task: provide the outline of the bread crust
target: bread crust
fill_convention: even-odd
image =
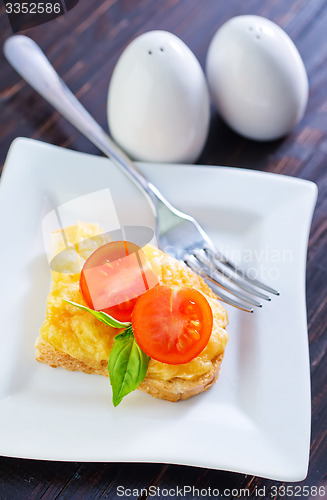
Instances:
[[[146,377],[143,382],[137,388],[155,397],[173,402],[176,402],[180,400],[185,400],[209,389],[217,380],[219,375],[221,363],[225,353],[221,353],[212,360],[213,366],[210,371],[198,377],[194,380],[187,380],[176,377],[168,381]]]
[[[187,380],[176,377],[170,380],[163,380],[152,378],[146,376],[143,382],[139,385],[138,389],[151,395],[154,397],[173,402],[184,400],[209,389],[218,379],[220,368],[224,353],[222,352],[211,361],[213,365],[210,371],[200,376],[193,380]],[[96,374],[108,377],[107,362],[103,361],[96,366],[90,367],[83,362],[67,354],[57,350],[53,347],[39,335],[35,344],[36,352],[36,360],[49,365],[54,368],[61,367],[71,371],[81,371],[88,374]]]
[[[103,361],[96,366],[91,367],[82,361],[75,358],[63,352],[56,349],[39,335],[36,341],[35,346],[36,352],[35,357],[38,362],[44,363],[54,368],[59,367],[65,368],[66,370],[73,371],[81,371],[88,374],[96,374],[106,376],[108,376],[107,367],[107,362]]]

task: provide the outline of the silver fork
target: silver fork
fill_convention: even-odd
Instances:
[[[208,236],[197,221],[191,216],[180,211],[171,205],[154,185],[146,179],[129,157],[116,145],[85,109],[68,88],[56,72],[37,44],[27,37],[22,35],[16,35],[7,39],[4,45],[4,53],[8,61],[21,76],[27,82],[49,103],[129,176],[148,198],[154,209],[156,216],[156,235],[158,243],[161,249],[183,261],[206,280],[222,300],[244,311],[253,312],[253,306],[259,307],[263,306],[257,299],[271,300],[269,294],[279,295],[279,292],[259,281],[251,278],[246,271],[240,269],[218,252]]]

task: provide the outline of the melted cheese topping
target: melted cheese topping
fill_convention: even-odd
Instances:
[[[65,234],[60,231],[53,232],[51,239],[52,255],[57,256],[55,270],[52,270],[52,286],[48,297],[46,318],[41,328],[40,333],[43,339],[50,343],[54,348],[84,362],[89,366],[96,369],[108,360],[114,337],[120,330],[114,329],[100,322],[89,313],[64,302],[63,298],[85,305],[79,290],[79,279],[81,269],[86,259],[95,249],[109,241],[108,235],[102,235],[100,226],[93,224],[79,223],[75,226],[69,226],[64,230]],[[227,313],[217,299],[215,295],[202,279],[194,273],[183,263],[153,247],[148,245],[143,249],[151,267],[158,277],[160,283],[174,287],[193,287],[205,295],[213,311],[213,329],[209,342],[201,354],[188,363],[179,365],[169,365],[150,359],[147,377],[169,380],[175,377],[191,380],[210,371],[213,359],[224,351],[228,338],[228,334],[225,329],[228,322]],[[67,243],[71,248],[66,252]]]

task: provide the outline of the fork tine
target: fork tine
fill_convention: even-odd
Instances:
[[[202,264],[206,266],[211,272],[210,275],[206,269],[200,268],[205,274],[207,279],[216,285],[221,287],[230,293],[241,299],[248,303],[257,307],[262,307],[262,304],[256,300],[252,297],[245,294],[241,291],[234,287],[229,286],[228,284],[220,280],[220,275],[229,278],[229,277],[219,271],[221,270],[217,268],[207,259],[203,259],[198,256],[199,252],[194,252],[191,256],[198,260]],[[270,300],[270,297],[264,296],[264,298],[267,297],[267,300]],[[230,280],[233,284],[237,284],[231,280]]]
[[[217,290],[217,295],[222,301],[239,309],[248,312],[253,313],[253,308],[249,307],[248,305],[234,299],[228,296],[222,292],[222,288],[220,286],[216,286]],[[202,277],[205,279],[204,273],[200,270],[194,265],[190,262],[187,262],[185,259],[185,262],[192,270],[198,274],[202,274]]]
[[[201,262],[206,265],[215,273],[219,273],[221,274],[230,281],[238,286],[247,292],[265,300],[270,301],[271,297],[261,292],[252,286],[247,284],[247,283],[238,278],[230,272],[218,266],[216,262],[214,263],[208,256],[208,252],[203,249],[193,252],[197,259]]]
[[[247,312],[252,313],[254,312],[253,308],[248,306],[241,302],[236,300],[229,297],[219,290],[217,293],[217,297],[218,296],[220,300],[241,310]]]
[[[205,247],[205,251],[213,257],[216,260],[229,268],[235,273],[246,280],[250,283],[255,286],[263,289],[269,293],[279,296],[280,292],[267,285],[259,280],[252,278],[247,274],[245,270],[241,269],[231,262],[223,255],[215,249],[215,252],[210,248]]]

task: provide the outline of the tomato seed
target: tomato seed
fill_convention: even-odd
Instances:
[[[201,339],[200,338],[200,334],[197,330],[193,329],[189,329],[191,330],[188,330],[188,335],[194,339],[197,340]]]
[[[176,347],[178,351],[183,351],[185,348],[185,344],[180,337],[176,342]]]

